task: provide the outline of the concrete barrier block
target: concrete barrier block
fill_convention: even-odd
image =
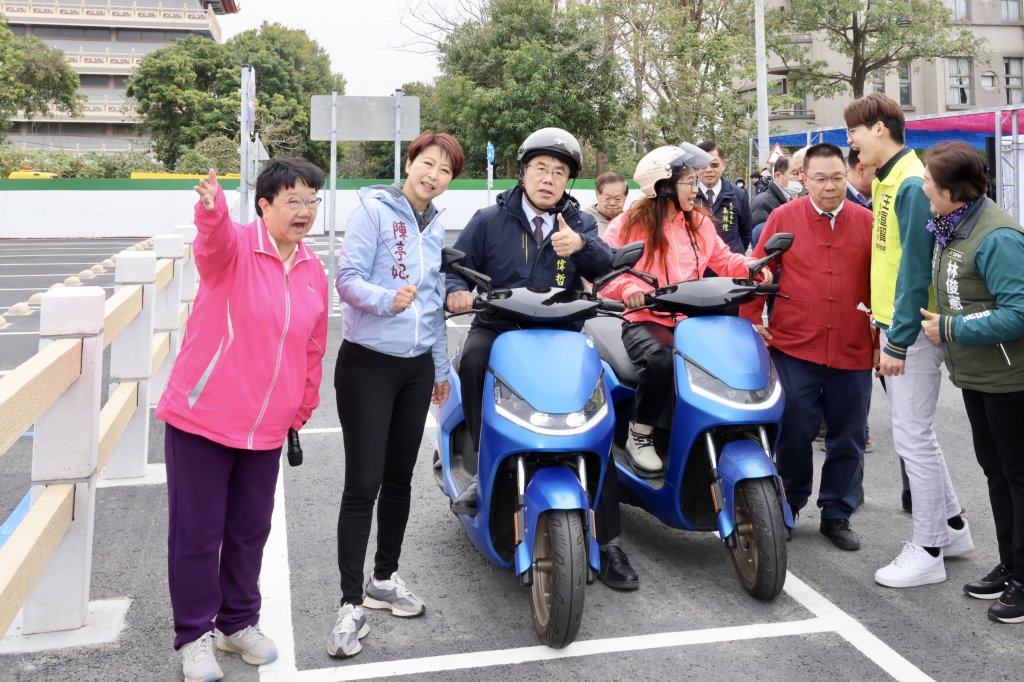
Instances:
[[[153,238],[153,252],[157,258],[175,258],[179,259],[183,257],[184,245],[185,244],[184,237],[180,234],[172,235],[160,235]]]
[[[104,318],[105,293],[102,288],[90,286],[79,288],[68,288],[64,287],[48,291],[43,295],[40,319],[40,336],[45,337],[72,336],[90,336],[102,333]]]
[[[195,225],[191,224],[181,224],[179,225],[175,225],[173,229],[174,233],[182,236],[185,244],[192,244],[197,236],[198,231]]]
[[[145,284],[154,282],[156,275],[156,255],[151,252],[126,252],[121,253],[116,263],[115,274],[115,284]]]

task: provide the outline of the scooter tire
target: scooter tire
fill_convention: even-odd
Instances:
[[[588,570],[584,527],[578,510],[549,510],[539,515],[535,532],[533,571],[530,600],[532,625],[541,641],[552,648],[564,648],[576,638],[582,619],[586,579]]]
[[[745,479],[736,485],[734,507],[735,529],[735,542],[729,552],[738,577],[745,590],[752,596],[763,601],[770,601],[780,593],[784,585],[787,569],[787,556],[786,533],[782,511],[777,490],[769,479]]]

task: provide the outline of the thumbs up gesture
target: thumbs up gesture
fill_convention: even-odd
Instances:
[[[920,311],[923,317],[921,324],[922,330],[929,339],[936,344],[940,343],[940,335],[939,330],[940,316],[921,307]]]
[[[581,250],[584,245],[584,241],[581,235],[572,230],[560,213],[555,216],[559,227],[551,238],[551,242],[556,254],[560,257],[567,257]]]

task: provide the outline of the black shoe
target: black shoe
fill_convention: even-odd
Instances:
[[[906,513],[912,513],[912,498],[910,490],[903,490],[901,498],[902,507],[902,511]]]
[[[464,515],[474,517],[477,512],[477,500],[478,480],[475,476],[471,481],[457,497],[451,502],[451,510],[458,515]]]
[[[1024,623],[1024,583],[1011,578],[1008,582],[1004,591],[997,601],[988,609],[988,615],[991,620],[1004,623]]]
[[[614,544],[605,549],[600,550],[600,561],[601,567],[598,578],[611,588],[619,590],[636,590],[639,586],[639,578],[635,571],[630,564],[628,558],[623,550]]]
[[[859,537],[852,528],[848,519],[836,518],[838,519],[826,519],[822,518],[820,524],[820,532],[832,541],[835,546],[843,550],[852,551],[860,549],[860,542]]]
[[[1001,563],[996,565],[994,569],[981,579],[963,586],[963,590],[966,595],[978,599],[998,599],[1002,594],[1005,589],[1007,584],[1011,577],[1011,571]]]

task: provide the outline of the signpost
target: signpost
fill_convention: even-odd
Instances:
[[[400,88],[395,90],[394,97],[340,96],[335,91],[330,95],[319,95],[311,97],[310,112],[310,140],[331,141],[331,149],[329,213],[329,250],[330,310],[334,309],[335,291],[333,285],[336,272],[336,158],[338,141],[380,141],[395,140],[395,181],[400,182],[401,141],[412,141],[420,132],[420,101],[418,97],[405,96]]]

